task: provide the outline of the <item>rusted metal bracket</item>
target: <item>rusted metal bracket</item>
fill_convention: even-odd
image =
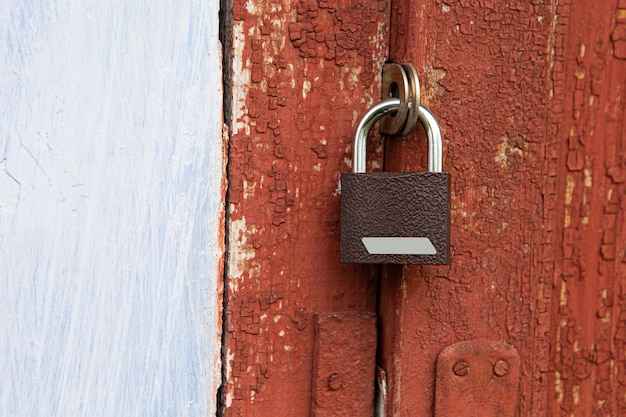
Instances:
[[[376,316],[365,313],[324,313],[315,316],[315,339],[313,364],[311,417],[334,417],[338,416],[371,417],[374,409],[374,389],[377,336],[376,331]]]
[[[435,417],[515,417],[518,400],[520,368],[520,356],[518,351],[511,345],[505,342],[488,340],[475,340],[459,343],[449,346],[442,351],[438,357],[435,398]]]

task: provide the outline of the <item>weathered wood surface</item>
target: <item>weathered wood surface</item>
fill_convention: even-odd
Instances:
[[[548,413],[553,415],[626,416],[626,1],[619,0],[600,3],[591,8],[583,1],[559,4],[554,54],[553,89],[555,98],[552,104],[553,118],[549,135],[556,141],[550,149],[548,176],[556,179],[556,196],[550,196],[546,204],[554,204],[553,211],[543,210],[554,219],[553,264],[554,290],[550,333],[549,398]]]
[[[227,387],[224,398],[226,415],[306,415],[309,409],[313,313],[345,310],[372,312],[376,307],[376,268],[338,265],[339,173],[351,170],[351,139],[360,115],[379,97],[378,74],[384,60],[414,63],[422,80],[422,100],[440,120],[444,134],[444,168],[452,174],[452,264],[448,267],[383,268],[378,299],[380,328],[379,361],[388,374],[387,416],[430,416],[433,411],[436,356],[449,344],[477,338],[502,339],[514,345],[521,354],[520,416],[624,414],[624,365],[626,197],[625,110],[626,2],[614,0],[592,6],[581,1],[390,1],[330,2],[316,1],[234,2],[233,105],[229,239],[230,243]],[[425,162],[425,139],[419,131],[407,141],[386,144],[386,168],[392,170],[413,170]],[[381,164],[373,157],[370,168],[379,169]],[[372,140],[372,155],[381,142]]]
[[[8,0],[0,7],[0,262],[0,416],[214,416],[219,375],[220,291],[222,256],[222,121],[217,6],[214,2],[133,0],[112,2],[73,0],[30,2]]]
[[[392,60],[413,62],[421,76],[423,101],[440,119],[445,137],[445,168],[453,174],[452,265],[446,268],[416,267],[389,270],[383,275],[380,316],[384,338],[379,354],[390,378],[387,415],[425,416],[432,414],[434,360],[441,349],[454,342],[482,338],[502,339],[514,344],[523,356],[519,412],[521,416],[616,416],[626,414],[624,351],[626,314],[626,269],[625,174],[626,4],[619,0],[590,5],[581,1],[548,2],[442,1],[415,2],[396,1],[393,8],[390,52]],[[407,141],[399,149],[388,146],[388,167],[407,169],[413,165],[423,137],[416,144]]]
[[[354,130],[359,118],[380,97],[380,73],[387,51],[388,2],[373,0],[357,2],[346,0],[335,2],[290,0],[278,2],[235,2],[233,9],[233,98],[231,150],[229,167],[230,189],[227,344],[226,388],[224,398],[226,416],[305,416],[310,414],[314,336],[314,313],[341,312],[375,312],[376,269],[368,266],[341,265],[339,261],[339,173],[350,170]]]

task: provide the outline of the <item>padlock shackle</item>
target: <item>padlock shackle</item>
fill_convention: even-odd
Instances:
[[[374,124],[386,115],[392,113],[398,109],[400,105],[400,99],[396,98],[391,98],[382,101],[370,109],[363,117],[357,129],[354,142],[353,163],[353,173],[362,173],[366,172],[366,160],[367,138],[371,129]],[[442,172],[442,152],[443,150],[441,133],[438,122],[432,113],[425,107],[420,105],[418,111],[418,119],[425,129],[428,140],[428,170],[431,172]]]
[[[362,118],[357,128],[354,142],[353,159],[353,173],[364,173],[366,170],[366,159],[367,139],[372,126],[378,121],[388,114],[392,113],[398,109],[400,105],[400,99],[396,98],[391,98],[382,101],[370,109]]]
[[[420,105],[418,112],[418,119],[423,126],[426,132],[428,140],[428,172],[442,172],[443,149],[441,131],[438,122],[432,113],[424,106]]]

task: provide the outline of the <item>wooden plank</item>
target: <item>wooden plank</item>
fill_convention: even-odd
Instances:
[[[554,245],[557,255],[554,264],[555,301],[552,305],[551,353],[548,386],[550,402],[549,415],[578,415],[617,416],[626,415],[626,219],[626,59],[623,46],[626,41],[626,3],[622,1],[604,2],[591,9],[582,1],[574,0],[565,5],[559,4],[555,46],[555,69],[553,76],[555,89],[554,134],[560,140],[555,167],[558,171],[558,198],[553,210],[555,220]]]
[[[518,347],[522,359],[519,416],[570,415],[624,415],[626,411],[624,376],[626,340],[626,273],[625,250],[626,222],[625,87],[626,2],[605,2],[593,9],[579,0],[552,3],[535,2],[414,2],[395,0],[394,6],[391,60],[414,63],[421,77],[423,102],[438,116],[444,131],[444,168],[452,172],[452,265],[448,268],[414,267],[384,269],[379,317],[383,338],[379,356],[389,376],[388,415],[431,415],[433,401],[434,365],[437,353],[450,343],[478,338],[503,338]],[[389,142],[386,166],[397,171],[414,169],[416,159],[425,154],[423,137],[417,134],[418,141]]]
[[[55,0],[43,2],[7,1],[0,7],[0,207],[0,376],[0,414],[8,416],[206,416],[215,414],[215,397],[219,382],[220,289],[223,251],[223,180],[221,62],[218,35],[218,6],[217,2],[130,0],[111,2],[88,0]]]
[[[379,318],[382,336],[379,359],[388,376],[387,415],[428,416],[433,414],[436,358],[441,350],[453,343],[476,339],[500,339],[515,345],[522,355],[520,416],[545,416],[550,331],[553,273],[549,260],[554,259],[553,238],[554,221],[544,201],[552,197],[553,173],[547,168],[563,139],[550,130],[552,105],[550,101],[554,12],[551,4],[539,2],[456,1],[446,2],[394,0],[393,7],[390,59],[395,62],[412,62],[420,76],[422,103],[429,108],[441,124],[444,143],[443,170],[451,173],[451,265],[447,267],[417,266],[382,269]],[[404,141],[387,141],[385,166],[392,171],[412,171],[426,166],[426,137],[418,129]]]
[[[314,338],[314,314],[328,312],[374,312],[376,303],[376,268],[368,266],[342,265],[339,260],[339,214],[340,202],[339,173],[351,171],[353,137],[358,119],[380,96],[380,75],[387,51],[388,2],[380,0],[324,2],[318,1],[287,0],[278,2],[235,2],[232,9],[233,28],[232,41],[232,115],[228,238],[229,244],[228,285],[227,384],[224,392],[225,416],[271,415],[278,417],[305,416],[311,413],[311,378]],[[373,140],[371,144],[371,162],[380,167],[381,142]]]

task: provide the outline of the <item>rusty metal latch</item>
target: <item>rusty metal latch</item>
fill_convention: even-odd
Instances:
[[[376,318],[373,314],[349,312],[341,313],[323,313],[315,315],[315,340],[313,356],[311,417],[333,417],[338,416],[363,417],[371,417],[374,406],[374,385],[377,337]]]
[[[449,346],[440,353],[437,363],[437,368],[435,398],[435,417],[515,417],[518,400],[520,368],[520,355],[516,348],[504,341],[482,340],[475,340],[459,343]]]

